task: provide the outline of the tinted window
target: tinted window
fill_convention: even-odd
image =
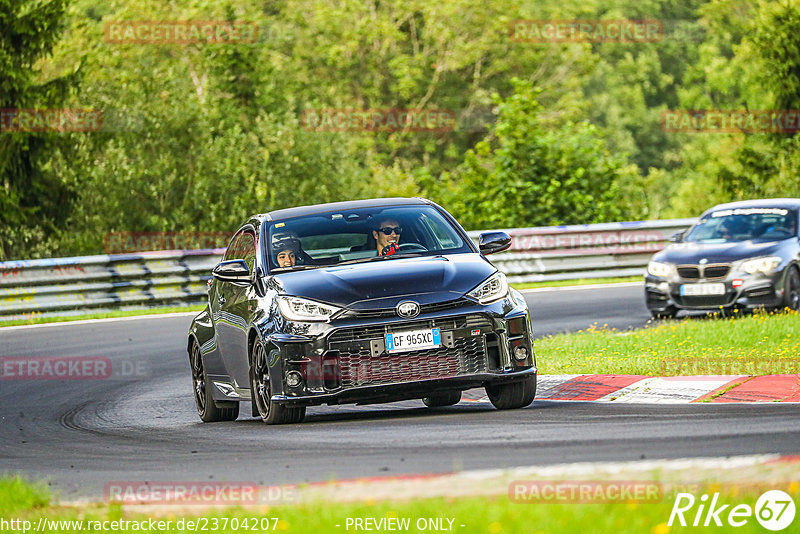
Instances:
[[[763,242],[781,240],[797,236],[798,230],[797,226],[798,216],[797,211],[779,208],[741,208],[730,210],[721,210],[706,215],[693,227],[684,240],[688,242],[711,243],[716,243],[746,241],[750,240]]]
[[[445,217],[437,210],[430,206],[415,205],[386,208],[365,208],[326,213],[274,222],[270,228],[266,255],[270,260],[270,269],[278,268],[277,255],[289,249],[295,256],[295,267],[310,267],[370,261],[380,255],[379,244],[386,241],[380,234],[394,236],[400,232],[397,242],[399,250],[388,259],[413,255],[433,255],[472,252],[470,247]]]

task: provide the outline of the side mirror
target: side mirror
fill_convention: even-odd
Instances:
[[[669,241],[673,243],[679,243],[683,242],[684,235],[686,231],[682,229],[682,231],[677,232],[671,236],[670,235]]]
[[[486,255],[507,250],[511,245],[512,239],[506,232],[488,232],[480,234],[479,243],[479,249],[482,254]]]
[[[244,284],[250,284],[252,281],[249,269],[245,261],[241,259],[233,260],[220,262],[212,271],[213,276],[220,281]]]

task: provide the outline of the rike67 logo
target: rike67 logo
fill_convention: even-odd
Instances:
[[[740,527],[745,525],[754,517],[763,528],[773,531],[781,531],[790,526],[795,518],[796,506],[791,496],[785,492],[778,490],[771,490],[762,494],[758,499],[754,508],[747,504],[740,504],[733,506],[719,502],[720,493],[714,493],[709,500],[709,494],[703,494],[698,500],[691,493],[677,493],[667,525],[671,527],[676,520],[682,526],[723,526]]]

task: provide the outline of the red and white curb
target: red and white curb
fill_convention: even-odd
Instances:
[[[755,376],[745,375],[711,375],[659,377],[639,375],[543,375],[538,378],[537,400],[612,402],[618,403],[675,404],[697,402],[724,403],[784,402],[800,402],[800,374]],[[470,395],[468,391],[461,402],[488,402],[486,395]]]

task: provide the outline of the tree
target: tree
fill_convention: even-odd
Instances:
[[[577,123],[568,122],[554,129],[545,129],[539,117],[543,109],[537,100],[538,92],[529,83],[514,79],[515,93],[506,100],[496,99],[499,110],[498,122],[488,137],[467,153],[464,162],[448,180],[448,188],[438,194],[468,228],[509,227],[587,223],[619,220],[626,212],[623,201],[618,198],[618,181],[638,172],[636,165],[629,165],[625,158],[611,155],[595,127],[585,122]]]
[[[7,124],[0,127],[0,245],[0,260],[34,254],[40,241],[53,238],[65,224],[74,196],[72,188],[49,167],[54,151],[68,150],[70,136],[64,133],[13,131],[18,129]],[[66,0],[36,1],[0,0],[0,110],[21,110],[35,108],[52,108],[62,105],[79,81],[79,68],[65,74],[43,75],[39,61],[50,55],[62,32]],[[7,111],[6,122],[11,120]]]

